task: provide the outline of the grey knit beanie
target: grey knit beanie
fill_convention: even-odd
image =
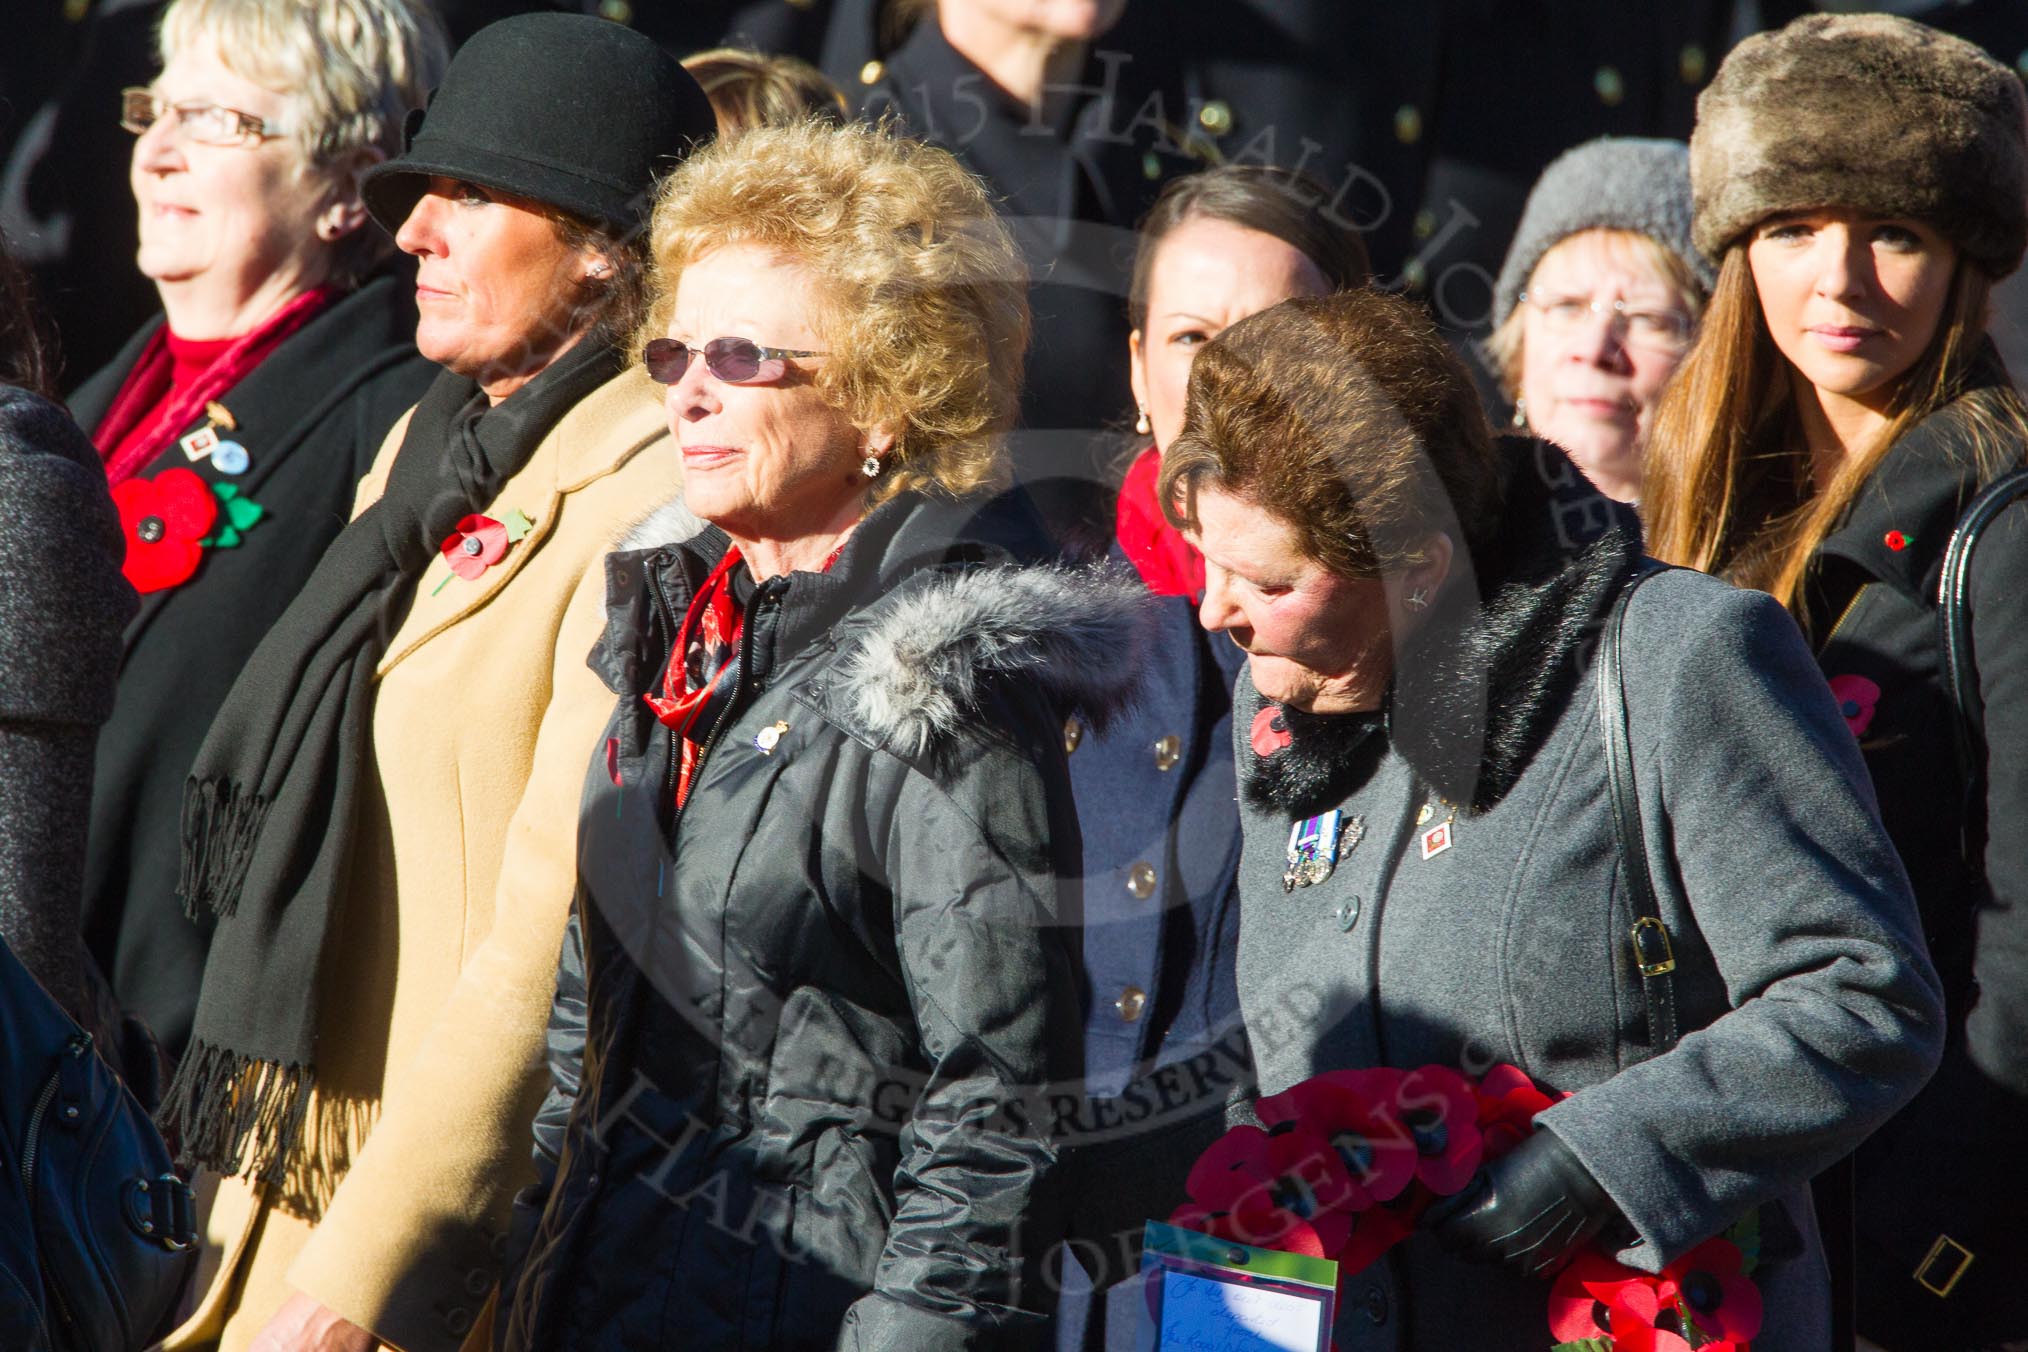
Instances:
[[[1676,140],[1603,137],[1565,151],[1545,169],[1531,191],[1499,276],[1495,294],[1494,324],[1496,328],[1512,314],[1539,260],[1563,238],[1593,228],[1620,230],[1646,235],[1681,258],[1708,292],[1715,283],[1715,270],[1691,243],[1691,197],[1687,145]]]
[[[1885,14],[1815,15],[1740,42],[1700,96],[1691,152],[1696,244],[1714,260],[1751,227],[1781,212],[1835,206],[1930,223],[1996,278],[2014,271],[2028,242],[2028,96],[2018,75],[1971,43],[1907,19]]]

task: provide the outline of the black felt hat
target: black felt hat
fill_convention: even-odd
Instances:
[[[506,18],[477,31],[456,53],[426,109],[409,114],[403,153],[362,175],[362,195],[374,219],[392,233],[400,227],[434,176],[446,176],[532,199],[624,234],[646,224],[655,179],[716,130],[709,99],[692,77],[651,39],[623,25],[584,15],[537,13]]]

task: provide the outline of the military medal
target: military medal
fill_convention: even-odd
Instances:
[[[760,730],[753,740],[753,745],[765,755],[771,755],[784,733],[788,731],[790,725],[784,721],[777,722]]]
[[[211,455],[221,443],[221,439],[215,426],[208,424],[180,438],[179,445],[188,460],[195,462]]]
[[[1297,822],[1292,827],[1286,854],[1287,866],[1282,878],[1285,893],[1291,893],[1298,887],[1314,885],[1329,877],[1340,857],[1356,847],[1364,832],[1364,817],[1354,816],[1347,820],[1341,810],[1335,810]]]

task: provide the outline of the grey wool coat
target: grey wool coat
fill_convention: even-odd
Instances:
[[[6,638],[0,649],[0,933],[27,967],[76,1016],[86,1008],[79,917],[95,740],[111,709],[121,653],[121,633],[138,603],[121,574],[122,538],[99,456],[62,408],[24,390],[0,385],[0,631]]]
[[[1642,995],[1627,936],[1631,921],[1613,827],[1591,655],[1600,618],[1638,561],[1637,536],[1594,503],[1558,452],[1539,444],[1509,467],[1504,538],[1473,577],[1454,577],[1401,653],[1386,715],[1321,718],[1269,710],[1293,740],[1263,757],[1250,734],[1265,705],[1243,671],[1234,706],[1244,822],[1238,985],[1264,1094],[1330,1069],[1439,1063],[1472,1073],[1505,1061],[1566,1098],[1537,1118],[1572,1150],[1624,1213],[1619,1259],[1651,1272],[1761,1207],[1765,1322],[1755,1346],[1801,1350],[1829,1346],[1827,1278],[1805,1184],[1912,1097],[1935,1067],[1943,1040],[1942,1004],[1903,869],[1883,830],[1854,744],[1793,621],[1770,599],[1685,570],[1649,579],[1630,601],[1624,658],[1636,776],[1661,911],[1673,939],[1682,1042],[1649,1058]],[[1537,1352],[1548,1345],[1548,1282],[1456,1261],[1419,1233],[1344,1286],[1335,1338],[1340,1352],[1416,1349]],[[1284,891],[1290,824],[1337,806],[1365,830],[1324,881]],[[1452,814],[1449,847],[1426,854],[1422,837]]]

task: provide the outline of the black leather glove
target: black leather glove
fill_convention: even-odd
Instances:
[[[1545,1277],[1559,1270],[1608,1224],[1619,1219],[1618,1208],[1570,1150],[1552,1133],[1538,1129],[1510,1154],[1486,1163],[1463,1192],[1432,1205],[1423,1222],[1446,1251],[1469,1261],[1502,1263],[1532,1277]]]

